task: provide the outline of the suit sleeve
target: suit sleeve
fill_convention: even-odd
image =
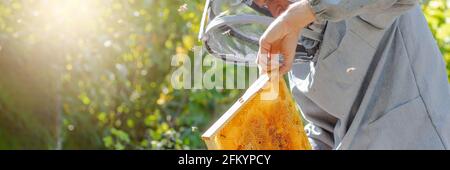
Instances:
[[[336,22],[349,18],[357,16],[363,16],[369,19],[376,20],[379,22],[388,22],[407,11],[419,3],[418,0],[308,0],[308,1],[314,12],[318,20]]]

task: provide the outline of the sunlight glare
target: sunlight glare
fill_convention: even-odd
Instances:
[[[35,16],[34,22],[36,23],[37,29],[41,28],[44,34],[59,34],[60,37],[77,36],[87,34],[93,32],[96,28],[98,22],[99,16],[99,12],[95,8],[95,0],[44,0],[39,3],[37,8],[32,14],[32,16]]]

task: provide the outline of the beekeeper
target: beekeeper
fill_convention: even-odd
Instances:
[[[275,54],[282,54],[285,58],[279,69],[282,74],[288,73],[292,87],[292,91],[305,117],[309,122],[306,129],[314,149],[450,149],[450,93],[445,64],[442,56],[428,26],[417,0],[301,0],[291,4],[286,0],[256,0],[259,7],[268,9],[276,19],[265,32],[260,40],[258,58],[259,65],[266,70],[271,57]],[[292,64],[296,43],[303,29],[310,29],[322,35],[320,42],[310,44],[319,46],[311,62]]]

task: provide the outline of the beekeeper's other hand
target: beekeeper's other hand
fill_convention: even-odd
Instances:
[[[258,57],[257,61],[261,72],[264,73],[278,69],[281,75],[286,74],[291,69],[294,58],[295,52],[300,31],[306,26],[315,20],[315,17],[313,12],[307,1],[308,0],[301,0],[301,1],[291,4],[288,9],[275,19],[275,20],[268,28],[262,36],[259,43],[260,47],[259,48]],[[278,64],[277,56],[282,55],[284,59],[282,63]]]

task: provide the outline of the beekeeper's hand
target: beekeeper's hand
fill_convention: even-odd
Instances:
[[[262,36],[259,43],[260,44],[257,61],[261,72],[264,73],[278,69],[281,75],[286,74],[291,69],[296,49],[298,38],[301,30],[315,20],[314,13],[306,0],[301,0],[301,1],[291,4],[288,9],[281,14],[268,28]],[[282,63],[278,63],[278,57],[280,54],[284,59]]]

